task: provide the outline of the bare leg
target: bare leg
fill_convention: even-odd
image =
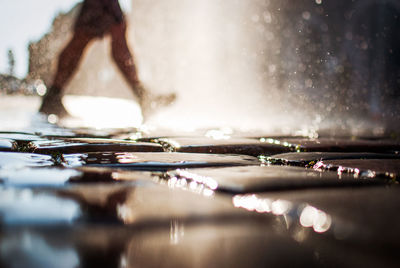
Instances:
[[[138,97],[139,101],[142,100],[146,93],[144,88],[140,84],[137,74],[136,65],[135,67],[134,59],[128,47],[126,37],[126,22],[121,23],[112,26],[110,31],[112,40],[112,56],[116,64],[126,80],[130,86],[134,94]]]
[[[130,86],[133,92],[138,98],[142,111],[142,113],[145,119],[145,121],[152,110],[160,106],[164,106],[168,105],[174,101],[176,97],[176,94],[158,95],[150,94],[141,84],[138,78],[137,72],[133,57],[129,49],[126,38],[126,23],[122,21],[122,23],[112,26],[110,31],[112,40],[112,56],[119,69]]]
[[[58,60],[58,66],[56,74],[52,85],[42,100],[42,104],[39,111],[46,114],[56,114],[60,116],[68,115],[61,101],[63,95],[63,91],[66,85],[75,73],[83,53],[87,45],[93,38],[87,34],[83,31],[77,30],[71,40],[61,53]]]

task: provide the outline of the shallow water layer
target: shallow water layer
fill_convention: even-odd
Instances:
[[[344,137],[326,136],[314,137],[302,136],[297,133],[271,133],[220,128],[200,129],[190,132],[144,126],[137,128],[102,128],[70,127],[48,123],[46,118],[34,115],[25,126],[0,131],[0,267],[96,267],[100,266],[115,267],[258,267],[267,265],[321,267],[343,265],[350,267],[383,265],[389,267],[398,267],[397,254],[399,230],[386,227],[398,225],[399,142],[395,137]]]

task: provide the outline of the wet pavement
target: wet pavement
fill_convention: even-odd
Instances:
[[[135,129],[122,130],[64,129],[55,127],[43,132],[0,132],[0,267],[279,267],[399,267],[400,207],[400,140],[386,138],[322,137],[315,139],[301,137],[257,135],[250,133],[226,133],[216,130],[207,130],[188,135],[180,133],[143,131]]]

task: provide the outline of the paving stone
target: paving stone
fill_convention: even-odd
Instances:
[[[101,151],[110,152],[163,152],[161,145],[151,143],[139,142],[123,141],[99,139],[93,139],[85,138],[87,139],[80,138],[82,139],[51,140],[45,141],[35,141],[30,143],[29,145],[32,151],[36,153],[47,154],[58,153],[69,154],[74,153],[97,152],[103,152]]]
[[[292,191],[277,193],[272,193],[237,195],[232,198],[236,207],[256,212],[260,214],[282,216],[284,220],[282,228],[291,233],[294,239],[305,245],[316,245],[321,259],[325,259],[326,263],[332,264],[334,259],[340,259],[343,264],[347,262],[346,258],[352,258],[350,251],[354,252],[359,260],[365,260],[366,256],[370,256],[374,262],[367,265],[373,267],[380,262],[386,267],[396,267],[398,263],[398,249],[400,245],[400,230],[394,226],[400,225],[400,218],[398,214],[400,207],[400,186],[390,187],[370,187],[315,190]]]
[[[129,182],[129,185],[135,184],[136,185],[145,185],[153,183],[158,180],[158,176],[152,174],[155,172],[128,170],[116,170],[112,168],[98,167],[84,167],[86,166],[75,169],[81,173],[77,176],[74,176],[69,179],[67,183],[76,184],[80,183],[84,184],[93,183],[93,184],[100,183],[124,183]]]
[[[367,153],[346,153],[324,152],[303,152],[299,153],[288,153],[275,155],[261,159],[267,163],[276,164],[282,164],[300,166],[313,166],[316,162],[321,161],[327,160],[350,159],[400,159],[400,155],[396,154]]]
[[[161,171],[165,170],[181,168],[206,167],[227,166],[260,165],[259,159],[250,156],[232,155],[199,154],[185,153],[133,153],[129,152],[117,153],[95,153],[64,155],[64,158],[67,166],[74,167],[84,166],[114,168],[122,169],[123,168],[135,170]]]
[[[59,267],[60,262],[67,267],[121,267],[121,262],[128,267],[265,267],[271,265],[275,267],[291,267],[295,266],[310,267],[318,267],[318,261],[314,256],[313,249],[305,247],[290,238],[276,234],[272,231],[265,230],[265,224],[251,221],[247,222],[187,224],[172,220],[167,226],[135,228],[124,228],[113,225],[104,225],[82,226],[78,228],[62,228],[50,230],[43,228],[5,229],[0,235],[0,244],[3,253],[0,257],[0,261],[11,267]],[[27,239],[30,243],[30,247],[26,245]],[[292,258],[286,258],[288,253]]]
[[[379,253],[373,252],[368,255],[348,247],[338,242],[334,248],[329,243],[329,248],[324,247],[327,243],[325,237],[320,236],[318,242],[314,240],[310,243],[300,243],[288,235],[288,231],[279,231],[275,228],[270,228],[267,222],[253,222],[240,222],[220,224],[188,225],[171,223],[170,232],[160,230],[140,234],[132,238],[127,247],[126,254],[126,262],[132,267],[255,267],[326,267],[331,265],[335,267],[376,267],[382,265],[386,267],[396,267],[396,260],[382,258]]]
[[[281,144],[272,144],[263,142],[257,139],[243,138],[226,138],[216,139],[204,137],[174,137],[172,138],[151,138],[147,140],[162,144],[166,151],[177,152],[200,153],[227,154],[241,154],[254,156],[275,154],[280,153],[293,151],[293,148],[285,146]]]
[[[12,169],[28,167],[40,167],[53,166],[54,162],[51,156],[44,155],[38,154],[27,153],[11,152],[0,152],[0,168],[5,169]]]
[[[201,184],[211,189],[216,190],[237,193],[271,191],[284,191],[303,188],[328,187],[358,186],[375,185],[384,183],[378,180],[364,179],[360,179],[352,174],[339,174],[335,172],[325,172],[297,167],[279,166],[245,166],[243,167],[203,168],[199,169],[181,170],[169,171],[167,177],[168,183],[182,179],[187,180],[189,185],[192,182]]]
[[[128,224],[132,224],[168,222],[181,219],[187,221],[211,219],[214,218],[218,219],[228,217],[242,217],[250,214],[234,209],[229,197],[216,196],[213,191],[208,190],[200,193],[194,193],[180,188],[173,185],[143,185],[135,187],[123,186],[120,184],[111,186],[98,185],[86,185],[72,186],[58,192],[60,195],[65,196],[77,201],[84,209],[84,213],[83,217],[88,220],[114,220]]]
[[[273,202],[277,200],[284,201],[285,207],[289,208],[285,213],[296,208],[296,213],[292,215],[299,218],[303,212],[307,213],[304,208],[297,211],[303,205],[312,206],[330,215],[331,220],[331,224],[325,226],[324,232],[330,231],[338,239],[354,239],[354,242],[363,242],[368,239],[373,239],[381,243],[385,241],[389,244],[400,246],[400,242],[395,234],[400,233],[397,228],[388,228],[388,222],[392,226],[397,226],[400,222],[400,217],[397,212],[400,208],[400,187],[396,186],[390,187],[371,187],[330,189],[323,190],[313,190],[291,191],[279,193],[265,193],[256,195],[256,199],[253,195],[247,195],[249,205],[251,200],[259,200],[254,203],[264,199]],[[243,195],[238,198],[240,204],[246,204],[246,200],[241,199]],[[309,227],[317,229],[321,227],[317,224]]]
[[[388,201],[398,201],[398,192],[387,197],[388,189],[381,188],[377,189],[363,188],[359,190],[332,190],[325,196],[325,191],[298,191],[282,194],[239,195],[230,200],[239,210],[232,212],[237,218],[218,216],[215,205],[211,212],[206,210],[207,217],[192,207],[190,216],[198,220],[192,221],[183,219],[179,214],[172,213],[176,218],[163,221],[157,225],[154,217],[145,216],[150,221],[127,223],[128,227],[118,224],[102,224],[98,219],[95,224],[88,223],[72,224],[65,218],[65,224],[50,225],[26,224],[18,229],[15,223],[3,225],[0,235],[1,263],[10,266],[17,263],[23,266],[35,267],[52,266],[60,262],[76,267],[118,266],[122,263],[129,267],[265,267],[270,265],[281,267],[329,267],[398,267],[398,253],[397,228],[387,228],[387,222],[383,222],[378,232],[369,232],[381,218],[368,220],[377,216],[389,215],[390,220],[393,216],[390,211],[379,209]],[[132,206],[131,212],[143,216],[140,208],[150,201],[149,212],[158,217],[158,212],[170,206],[176,211],[182,212],[181,207],[192,206],[203,211],[203,199],[196,205],[190,197],[175,197],[182,193],[173,189],[171,197],[164,192],[138,193],[136,202],[126,202]],[[66,213],[66,209],[77,203],[84,207],[83,203],[98,204],[104,208],[104,199],[115,198],[115,194],[122,188],[106,192],[96,189],[97,195],[78,197],[70,204],[64,204],[62,213],[73,217],[77,214]],[[382,245],[381,233],[391,234],[390,243]],[[367,200],[367,204],[373,204],[372,211],[356,200]],[[382,194],[386,196],[382,201],[375,202]],[[354,230],[354,224],[360,224],[360,229]],[[161,203],[156,206],[151,205],[155,200]],[[79,196],[79,190],[69,189]],[[59,208],[59,203],[55,202],[54,208]],[[374,199],[367,198],[371,192]],[[20,256],[18,263],[14,254]],[[266,208],[267,203],[271,205],[270,210]],[[129,215],[124,209],[122,215]],[[255,213],[264,217],[255,217]],[[89,191],[83,190],[87,196]],[[397,220],[389,223],[397,224]],[[254,211],[242,214],[248,210]],[[331,224],[326,224],[327,218]],[[30,242],[28,247],[26,241]]]
[[[271,138],[264,138],[265,142],[272,144],[277,144],[282,143],[289,144],[290,147],[294,147],[299,152],[364,152],[387,153],[393,153],[400,150],[400,141],[396,140],[379,140],[357,139],[333,138],[320,138],[316,139],[296,138],[279,138],[275,139]]]
[[[160,144],[112,139],[136,132],[153,140],[152,136],[132,129],[118,131],[106,130],[102,132],[68,129],[44,136],[25,133],[0,133],[0,139],[18,143],[17,150],[24,151],[29,142],[42,154],[15,152],[0,152],[0,267],[57,267],[61,263],[68,267],[262,267],[268,266],[305,267],[398,267],[399,229],[399,186],[374,178],[381,175],[398,177],[400,156],[396,154],[398,143],[388,140],[302,139],[298,137],[243,138],[228,131],[208,130],[200,139],[198,133],[190,137],[160,135]],[[260,166],[261,162],[255,157],[261,154],[269,157],[259,158],[268,163],[299,165],[304,167],[278,166]],[[311,153],[291,153],[276,155],[276,153],[307,150]],[[136,151],[141,145],[143,151]]]
[[[317,162],[314,166],[315,169],[332,170],[336,171],[339,173],[344,173],[355,174],[360,176],[371,177],[384,177],[391,178],[395,179],[400,177],[400,159],[340,159],[338,160],[325,160]]]

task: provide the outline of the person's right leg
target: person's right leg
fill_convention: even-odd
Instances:
[[[138,98],[139,100],[143,98],[146,92],[139,81],[135,64],[133,56],[129,49],[126,38],[126,24],[123,20],[123,22],[114,25],[110,27],[111,43],[111,53],[114,61],[121,72],[123,76],[131,88],[133,92]]]
[[[62,117],[68,114],[64,107],[62,103],[63,91],[66,85],[72,77],[76,70],[78,66],[83,53],[87,45],[94,37],[90,36],[84,31],[78,30],[75,31],[74,35],[68,44],[61,53],[58,60],[58,67],[52,84],[43,98],[41,108],[40,106],[39,112],[47,114],[55,114]]]
[[[110,30],[111,38],[112,56],[116,64],[138,99],[144,119],[146,120],[151,111],[161,106],[165,106],[171,104],[176,98],[176,94],[156,95],[152,94],[145,89],[140,82],[138,77],[134,59],[129,49],[126,38],[126,23],[124,22],[113,25]]]

